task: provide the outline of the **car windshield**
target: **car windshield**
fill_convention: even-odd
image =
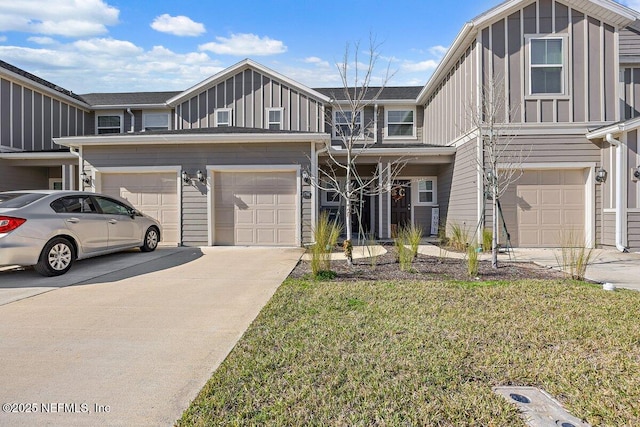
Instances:
[[[47,194],[37,193],[0,193],[0,208],[21,208],[45,196]]]

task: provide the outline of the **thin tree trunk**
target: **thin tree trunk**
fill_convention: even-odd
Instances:
[[[498,227],[497,204],[497,196],[494,194],[492,198],[492,214],[493,212],[492,221],[492,268],[497,269],[498,267],[498,247],[497,243]]]

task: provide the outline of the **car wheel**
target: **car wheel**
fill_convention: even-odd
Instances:
[[[58,237],[51,240],[47,243],[42,251],[38,262],[33,268],[40,274],[48,277],[61,275],[67,272],[71,267],[75,258],[75,250],[72,244],[65,238]]]
[[[151,227],[146,231],[144,239],[143,244],[140,248],[142,252],[149,252],[153,251],[157,248],[160,238],[158,229],[154,227]]]

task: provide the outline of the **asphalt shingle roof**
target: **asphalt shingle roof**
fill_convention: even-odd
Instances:
[[[384,87],[377,99],[384,100],[415,100],[423,87],[421,86],[401,86],[395,87],[389,86],[391,87]],[[347,100],[343,87],[337,87],[335,88],[316,88],[314,90],[333,99],[340,100]],[[366,99],[370,100],[377,94],[381,87],[368,87]]]
[[[158,104],[164,104],[167,100],[182,92],[180,91],[168,91],[164,92],[135,92],[113,93],[93,93],[80,95],[88,104],[94,107],[115,105],[126,106]]]
[[[297,131],[285,130],[276,130],[261,128],[253,128],[230,126],[225,126],[221,127],[199,128],[190,129],[170,130],[161,130],[141,131],[124,134],[113,133],[115,134],[107,134],[99,135],[102,137],[112,137],[136,135],[155,135],[206,134],[314,134],[318,132]]]

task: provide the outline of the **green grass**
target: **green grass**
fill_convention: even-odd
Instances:
[[[510,426],[523,425],[516,408],[491,392],[492,385],[538,385],[559,399],[572,413],[594,425],[640,425],[640,293],[627,291],[605,292],[595,286],[569,282],[534,281],[482,283],[466,282],[442,282],[412,283],[396,282],[348,283],[289,280],[284,283],[182,417],[177,425],[357,425]]]

